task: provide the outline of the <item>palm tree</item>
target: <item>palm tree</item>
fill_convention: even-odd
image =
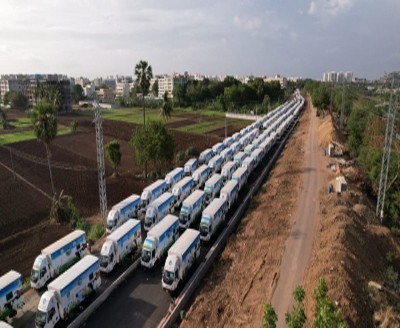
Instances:
[[[55,115],[55,110],[52,104],[45,102],[40,102],[35,106],[33,108],[31,114],[31,120],[33,124],[35,134],[37,139],[43,143],[45,147],[48,162],[49,172],[51,184],[53,195],[55,194],[53,179],[52,175],[50,159],[51,155],[49,147],[50,143],[53,141],[57,134],[57,119]]]
[[[48,102],[52,104],[55,110],[56,111],[60,109],[62,102],[62,95],[59,89],[54,85],[48,85],[46,88],[46,93],[45,98]]]
[[[145,137],[146,139],[146,129],[145,108],[145,95],[149,92],[150,82],[153,76],[152,71],[152,69],[150,65],[148,65],[147,61],[142,60],[141,59],[137,65],[136,63],[135,70],[135,74],[137,79],[137,83],[141,90],[142,95],[143,113],[143,114]],[[145,177],[147,180],[147,161],[145,161]]]
[[[53,105],[55,111],[59,110],[62,104],[62,95],[59,89],[56,85],[46,84],[42,82],[36,81],[36,87],[35,85],[34,95],[36,103],[37,105],[40,101],[44,101],[49,103]]]
[[[165,123],[167,119],[171,117],[171,113],[173,110],[171,103],[168,97],[168,93],[166,90],[163,96],[163,104],[160,110],[160,113],[163,118],[164,122]]]

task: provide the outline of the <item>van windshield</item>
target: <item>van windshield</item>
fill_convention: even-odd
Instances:
[[[164,283],[168,284],[169,285],[173,283],[174,279],[174,273],[166,270],[164,270],[163,275],[163,279]]]
[[[39,270],[37,269],[32,269],[31,274],[31,281],[35,283],[38,281],[39,277]]]
[[[36,317],[35,322],[38,327],[44,327],[46,323],[46,321],[47,313],[42,311],[38,310],[36,314]]]

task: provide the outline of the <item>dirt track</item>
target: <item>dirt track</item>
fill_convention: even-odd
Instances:
[[[272,304],[278,316],[278,322],[277,327],[286,327],[285,320],[285,313],[290,309],[293,302],[292,294],[295,287],[302,283],[304,271],[308,263],[311,253],[314,231],[319,219],[319,191],[322,185],[321,181],[326,170],[322,167],[321,160],[322,155],[318,147],[317,137],[318,125],[318,117],[316,117],[316,110],[312,108],[310,123],[308,127],[308,137],[305,146],[305,162],[303,166],[303,189],[301,193],[293,190],[294,198],[297,194],[299,198],[299,205],[293,219],[293,224],[290,235],[286,243],[286,247],[281,266],[279,271],[277,284],[272,297]]]

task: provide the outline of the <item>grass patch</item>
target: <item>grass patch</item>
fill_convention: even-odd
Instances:
[[[143,123],[143,113],[141,109],[137,108],[116,108],[118,109],[103,110],[102,113],[103,118],[106,119],[125,122],[130,123],[139,124],[139,125]],[[156,120],[161,121],[162,119],[159,109],[146,109],[146,121],[151,120]],[[167,123],[180,121],[183,119],[176,116],[173,111],[172,117],[168,119]]]
[[[31,119],[29,118],[19,118],[16,120],[11,120],[9,121],[10,125],[16,128],[22,128],[31,127],[32,125]]]
[[[101,238],[105,231],[104,226],[103,224],[93,224],[92,226],[91,224],[88,234],[88,239],[94,243],[95,242],[99,239]]]
[[[205,134],[225,127],[225,119],[218,118],[217,120],[207,120],[193,124],[187,125],[175,129],[182,132],[187,132],[199,134]],[[236,128],[240,129],[248,125],[249,121],[234,119],[235,120],[227,119],[227,125],[236,127]]]
[[[13,143],[30,140],[35,140],[36,138],[32,129],[27,131],[24,131],[11,133],[3,134],[0,135],[0,145],[12,144]],[[57,136],[64,135],[70,133],[70,128],[65,126],[59,125]]]

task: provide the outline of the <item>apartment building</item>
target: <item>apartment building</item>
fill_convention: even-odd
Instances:
[[[20,92],[27,97],[30,106],[35,106],[41,99],[35,91],[40,85],[48,86],[52,86],[58,89],[61,95],[61,106],[60,111],[67,112],[72,110],[71,86],[70,81],[66,76],[54,74],[49,75],[34,74],[36,75],[6,75],[1,77],[0,82],[0,86],[1,94],[13,91]]]
[[[324,82],[337,83],[348,83],[353,81],[353,73],[350,71],[344,72],[331,71],[327,72],[324,72],[322,81]]]
[[[188,81],[188,76],[186,72],[183,76],[182,74],[175,73],[171,75],[164,75],[159,77],[158,80],[158,97],[163,97],[164,93],[168,91],[168,96],[172,98],[173,96],[173,92],[174,88],[178,85],[183,85],[187,83]]]
[[[124,98],[129,96],[130,90],[130,83],[129,85],[128,81],[123,81],[121,82],[117,82],[116,84],[116,88],[115,90],[116,96],[119,96]]]

